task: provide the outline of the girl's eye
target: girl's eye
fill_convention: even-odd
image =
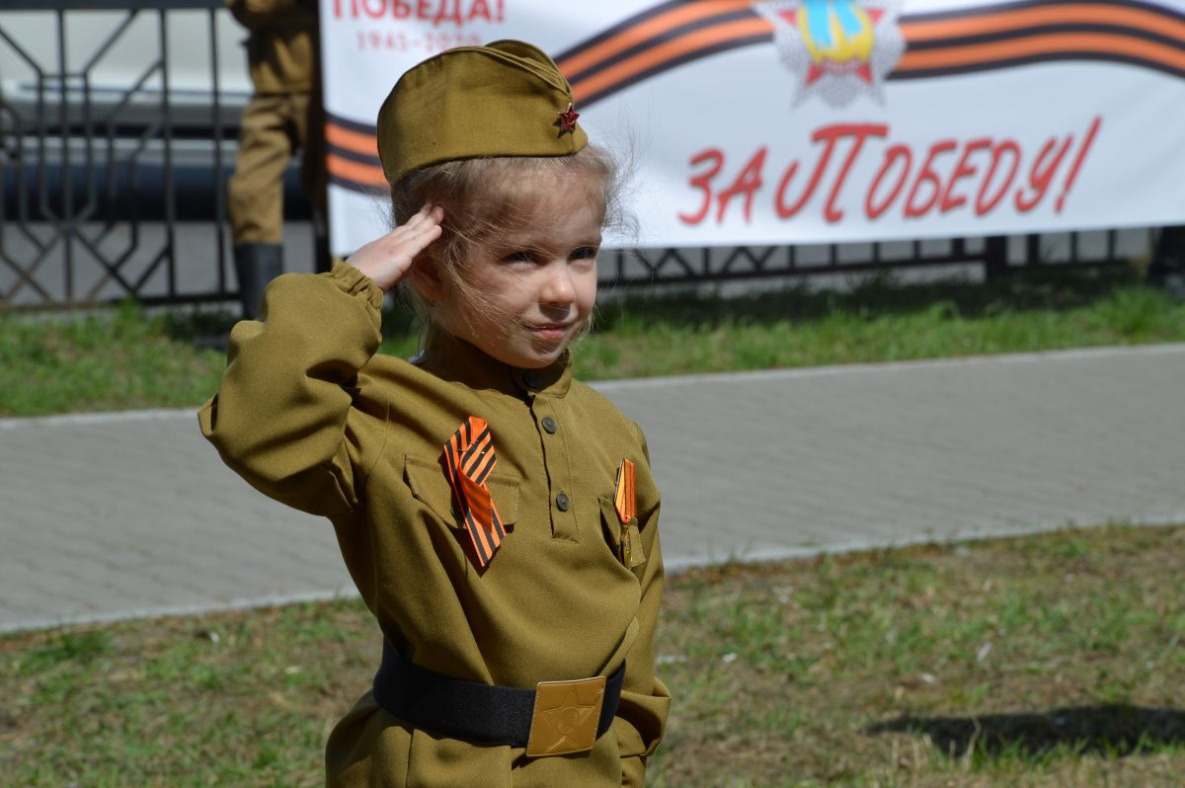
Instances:
[[[532,262],[537,258],[533,252],[526,250],[521,250],[509,254],[505,256],[504,260],[508,262]]]
[[[580,247],[573,251],[572,255],[572,259],[591,259],[596,257],[598,253],[598,249],[591,247]]]

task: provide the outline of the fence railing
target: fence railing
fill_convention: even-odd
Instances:
[[[133,298],[147,304],[233,301],[236,294],[230,267],[225,187],[233,159],[238,117],[249,91],[239,43],[242,36],[219,0],[0,0],[0,310],[72,308]],[[883,269],[964,266],[995,277],[1019,267],[1055,262],[1106,266],[1118,257],[1147,252],[1150,236],[1109,231],[1092,234],[811,246],[628,250],[612,253],[602,262],[602,283],[622,288],[657,283],[682,284],[841,274]],[[301,211],[296,187],[290,193]]]
[[[985,279],[996,278],[1024,268],[1073,264],[1084,269],[1125,265],[1128,259],[1151,253],[1154,230],[1138,229],[991,237],[795,246],[625,250],[616,253],[612,267],[602,266],[602,282],[623,288],[658,283],[676,285],[730,282],[780,277],[831,277],[900,269],[955,269]]]
[[[227,45],[221,0],[63,1],[14,2],[0,1],[0,175],[0,308],[70,307],[134,298],[148,303],[227,299],[234,296],[226,265],[225,183],[239,107],[225,106],[220,63]],[[179,241],[179,223],[197,213],[207,220],[201,252],[186,247]],[[182,75],[173,73],[182,57],[189,63],[204,48],[199,64]]]

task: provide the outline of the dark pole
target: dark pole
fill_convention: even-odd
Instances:
[[[984,273],[985,281],[995,281],[1008,274],[1008,245],[1006,236],[993,236],[986,238],[984,254]]]

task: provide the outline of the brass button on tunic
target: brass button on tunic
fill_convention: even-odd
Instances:
[[[669,703],[666,689],[654,674],[654,635],[663,577],[658,531],[659,500],[641,432],[602,396],[572,378],[568,358],[544,369],[524,371],[505,366],[470,345],[439,332],[431,334],[423,354],[412,363],[378,354],[380,290],[349,265],[340,265],[329,275],[284,275],[267,288],[265,322],[241,322],[232,332],[228,366],[218,393],[199,413],[202,430],[232,468],[259,490],[298,509],[330,517],[350,573],[388,642],[406,660],[457,679],[516,687],[609,674],[627,662],[621,701],[613,726],[587,755],[531,759],[519,748],[475,745],[416,729],[382,711],[367,692],[335,729],[326,752],[329,785],[520,786],[642,784],[645,758],[661,739]],[[470,415],[488,420],[499,462],[486,482],[507,533],[487,568],[478,569],[440,461],[444,443]],[[637,465],[637,515],[635,556],[624,564],[619,547],[621,527],[612,504],[616,469],[623,458]]]

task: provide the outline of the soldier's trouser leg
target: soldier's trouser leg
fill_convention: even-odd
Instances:
[[[254,243],[280,244],[282,236],[284,175],[295,152],[295,134],[291,120],[291,97],[283,95],[260,95],[253,98],[242,115],[239,147],[234,172],[229,184],[228,212],[235,244]]]
[[[273,278],[283,272],[282,232],[284,175],[294,154],[296,144],[292,120],[292,97],[284,95],[258,95],[243,112],[239,147],[234,174],[229,185],[228,211],[234,242],[234,258],[243,317],[251,320],[256,316],[264,287]]]
[[[234,261],[239,287],[239,294],[243,319],[253,319],[257,317],[264,290],[271,280],[283,273],[283,248],[278,244],[256,243],[245,243],[234,246]]]

